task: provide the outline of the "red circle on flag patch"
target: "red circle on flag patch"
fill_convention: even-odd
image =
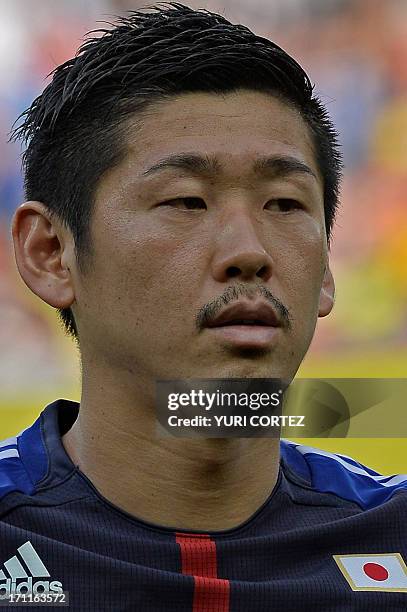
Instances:
[[[387,579],[389,575],[387,569],[383,566],[379,564],[373,562],[369,562],[363,565],[363,570],[367,576],[374,580],[382,581]]]

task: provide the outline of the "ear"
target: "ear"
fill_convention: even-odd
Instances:
[[[73,278],[69,268],[74,265],[74,258],[73,239],[61,225],[52,220],[48,210],[42,202],[30,201],[19,206],[13,217],[12,224],[12,232],[16,262],[20,275],[27,286],[44,301],[55,308],[68,308],[73,302],[75,298],[73,284]]]
[[[327,262],[325,269],[323,281],[320,293],[319,301],[318,316],[321,317],[327,316],[331,311],[333,307],[334,303],[335,295],[335,284],[333,276],[328,263]]]

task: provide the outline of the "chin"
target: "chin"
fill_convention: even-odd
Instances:
[[[276,378],[280,377],[280,373],[275,370],[271,364],[267,365],[262,365],[251,363],[242,363],[231,366],[217,369],[213,377],[214,378]]]

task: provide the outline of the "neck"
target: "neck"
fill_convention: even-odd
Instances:
[[[162,526],[180,530],[219,531],[236,527],[252,516],[269,496],[277,480],[279,465],[279,440],[270,438],[246,438],[198,439],[156,437],[154,409],[148,399],[143,403],[135,398],[148,398],[148,393],[129,393],[122,385],[111,385],[107,379],[97,377],[103,384],[84,384],[79,415],[73,426],[63,437],[62,442],[70,458],[89,479],[103,496],[116,506],[138,518]]]

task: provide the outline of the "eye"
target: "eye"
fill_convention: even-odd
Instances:
[[[278,210],[278,212],[284,212],[282,213],[290,212],[297,209],[301,209],[304,207],[297,200],[288,198],[277,198],[270,200],[266,204],[266,208],[271,209]]]
[[[181,198],[176,198],[161,203],[160,206],[170,206],[178,208],[184,207],[189,210],[196,209],[206,209],[206,204],[202,198],[194,197],[179,197]]]

